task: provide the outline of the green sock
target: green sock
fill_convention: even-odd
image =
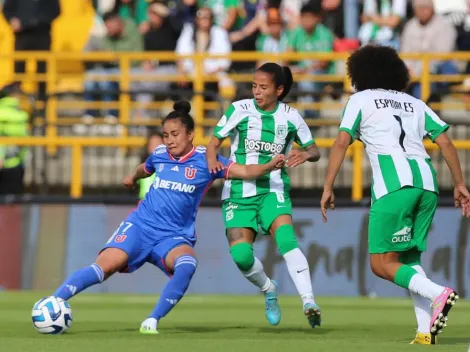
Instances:
[[[411,267],[407,265],[402,265],[397,271],[394,278],[394,283],[403,288],[408,289],[411,279],[416,273],[417,275],[417,271]]]

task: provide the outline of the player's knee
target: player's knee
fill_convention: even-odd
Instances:
[[[279,252],[283,255],[297,248],[298,248],[298,243],[296,239],[294,228],[291,224],[286,224],[278,227],[275,233],[275,238]]]
[[[98,257],[95,262],[102,270],[104,274],[104,281],[118,271],[122,269],[127,265],[128,257],[127,253],[120,249],[116,248],[107,248],[102,251]]]
[[[198,262],[196,258],[194,256],[190,255],[182,255],[175,260],[174,267],[174,274],[177,275],[182,275],[186,276],[190,279],[191,279],[195,272],[197,268]]]
[[[396,265],[398,262],[398,254],[394,253],[384,253],[382,254],[372,254],[370,257],[370,267],[372,272],[377,276],[383,279],[392,280],[394,275],[394,271],[396,270]]]
[[[253,246],[249,243],[239,243],[230,247],[230,252],[234,261],[238,268],[242,271],[246,271],[250,270],[253,266],[255,260],[253,252]]]

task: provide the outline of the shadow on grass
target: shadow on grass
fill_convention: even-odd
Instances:
[[[438,337],[438,344],[441,345],[467,345],[467,347],[470,343],[470,338],[468,337],[456,337],[454,338]]]

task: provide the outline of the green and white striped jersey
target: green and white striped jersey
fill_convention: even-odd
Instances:
[[[424,102],[404,93],[390,90],[375,89],[362,91],[351,96],[344,110],[340,130],[348,132],[353,139],[358,138],[363,142],[371,164],[373,177],[372,184],[372,201],[380,198],[387,194],[406,186],[410,186],[431,191],[438,193],[437,175],[423,144],[424,137],[429,137],[432,141],[449,128]]]
[[[276,154],[288,154],[294,142],[304,148],[315,143],[307,125],[296,109],[280,102],[273,111],[264,111],[259,108],[254,99],[247,99],[232,103],[218,123],[214,132],[214,136],[220,139],[230,136],[232,140],[230,159],[237,163],[247,165],[268,163]],[[290,180],[285,169],[274,171],[256,180],[249,181],[237,180],[226,180],[223,191],[222,199],[233,198],[246,198],[270,192],[288,193],[290,189]]]

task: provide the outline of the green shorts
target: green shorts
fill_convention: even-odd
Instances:
[[[233,199],[226,199],[223,204],[222,209],[223,217],[226,229],[231,228],[252,228],[257,234],[260,225],[264,234],[268,234],[269,229],[274,220],[281,215],[292,215],[292,204],[289,196],[279,193],[270,192],[270,193],[260,195],[247,198]]]
[[[373,254],[393,252],[404,252],[412,250],[422,252],[426,251],[427,237],[437,206],[438,194],[418,188],[406,187],[386,195],[374,202],[370,210],[368,237],[369,253]]]

